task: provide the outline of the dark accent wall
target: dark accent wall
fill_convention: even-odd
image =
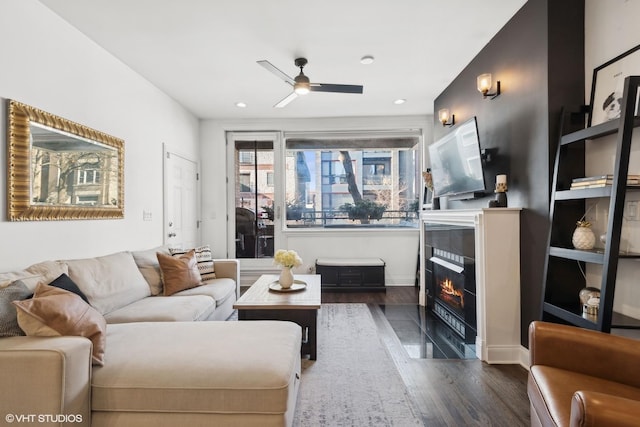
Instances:
[[[461,123],[476,115],[481,147],[497,149],[497,156],[489,163],[485,163],[485,181],[488,191],[485,197],[467,201],[449,201],[447,207],[451,209],[485,208],[494,197],[495,175],[502,173],[508,174],[508,194],[509,206],[524,208],[521,215],[521,317],[522,344],[528,346],[527,328],[531,321],[540,318],[544,266],[549,223],[548,219],[551,181],[557,141],[560,133],[560,116],[563,105],[573,110],[584,103],[584,0],[529,0],[434,101],[434,141],[452,130],[438,123],[437,110],[447,107],[455,117],[456,123]],[[484,99],[476,88],[476,76],[486,72],[492,73],[494,82],[500,79],[502,95],[492,100]],[[579,167],[585,167],[583,151],[574,160]]]

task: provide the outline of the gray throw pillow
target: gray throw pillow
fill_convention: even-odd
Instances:
[[[0,288],[0,337],[19,336],[26,335],[19,326],[17,320],[17,312],[16,308],[12,303],[12,301],[29,299],[33,294],[22,281],[16,280],[4,288]]]

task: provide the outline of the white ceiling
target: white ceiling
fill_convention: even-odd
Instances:
[[[200,118],[287,118],[432,114],[434,100],[527,0],[313,0],[304,2],[297,0],[39,0],[45,5]],[[291,87],[256,63],[264,58],[293,78],[299,71],[294,65],[294,58],[304,56],[310,61],[304,72],[314,83],[364,84],[363,95],[313,92],[297,99],[281,110],[272,107],[291,92]],[[372,65],[361,65],[359,59],[365,55],[373,55],[376,60]],[[392,102],[402,97],[408,101],[400,106]],[[248,106],[242,109],[235,106],[239,100]]]

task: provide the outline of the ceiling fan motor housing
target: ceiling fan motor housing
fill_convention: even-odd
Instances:
[[[303,68],[307,63],[307,58],[296,58],[295,61],[295,65],[301,69],[299,75],[294,78],[295,83],[294,86],[294,90],[297,94],[302,95],[306,95],[310,90],[310,81],[308,77],[303,73]]]

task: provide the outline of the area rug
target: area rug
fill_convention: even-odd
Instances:
[[[303,360],[302,377],[293,426],[421,426],[406,388],[386,348],[379,338],[376,326],[369,309],[365,304],[323,304],[319,312],[318,327],[318,352],[316,361]]]

